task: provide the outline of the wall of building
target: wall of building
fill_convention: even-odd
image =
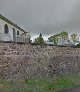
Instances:
[[[16,79],[21,79],[32,78],[36,76],[37,77],[49,77],[47,76],[53,77],[55,75],[59,75],[75,73],[79,73],[80,71],[80,48],[61,47],[49,46],[39,46],[33,45],[21,44],[5,43],[0,43],[0,79],[7,79],[11,80]]]
[[[11,37],[12,42],[13,40],[13,28],[14,28],[16,32],[16,36],[17,36],[17,32],[18,30],[20,34],[25,33],[23,32],[12,25],[1,19],[0,20],[0,33],[4,33],[4,25],[7,24],[9,29],[9,34]],[[6,41],[7,40],[9,40],[9,38],[5,36],[2,38]]]

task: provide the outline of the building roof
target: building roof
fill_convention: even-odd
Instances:
[[[16,24],[11,21],[2,15],[0,13],[0,18],[5,21],[17,28],[25,33],[26,33],[26,31],[25,31],[20,27]],[[27,32],[27,33],[28,33],[29,32]]]
[[[68,40],[61,40],[59,41],[58,41],[57,45],[66,45],[64,46],[71,45],[69,46],[74,45],[73,43]]]

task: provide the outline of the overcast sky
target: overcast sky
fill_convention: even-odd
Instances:
[[[0,13],[18,25],[23,28],[27,30],[31,33],[32,36],[36,35],[40,33],[44,34],[46,36],[55,34],[64,30],[65,31],[69,32],[70,33],[79,33],[80,31],[80,0],[0,0]]]

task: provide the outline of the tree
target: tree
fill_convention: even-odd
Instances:
[[[35,42],[34,40],[35,43],[40,45],[43,44],[44,44],[44,40],[41,33],[40,33],[39,37],[35,38]]]
[[[53,42],[53,36],[52,36],[48,38],[49,43],[50,42]]]
[[[66,40],[68,37],[68,33],[64,31],[60,33],[59,32],[59,36],[64,40]]]
[[[59,39],[64,39],[65,41],[68,37],[68,33],[64,31],[60,33],[52,36],[48,38],[49,42],[52,42],[56,45],[58,43]]]
[[[54,35],[48,38],[49,42],[52,42],[56,45],[58,42],[58,36],[56,35]]]
[[[72,33],[71,38],[74,43],[74,45],[77,40],[77,34],[73,34]]]

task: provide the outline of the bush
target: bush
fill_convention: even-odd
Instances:
[[[78,46],[76,47],[79,47],[80,49],[80,43],[76,45]]]

